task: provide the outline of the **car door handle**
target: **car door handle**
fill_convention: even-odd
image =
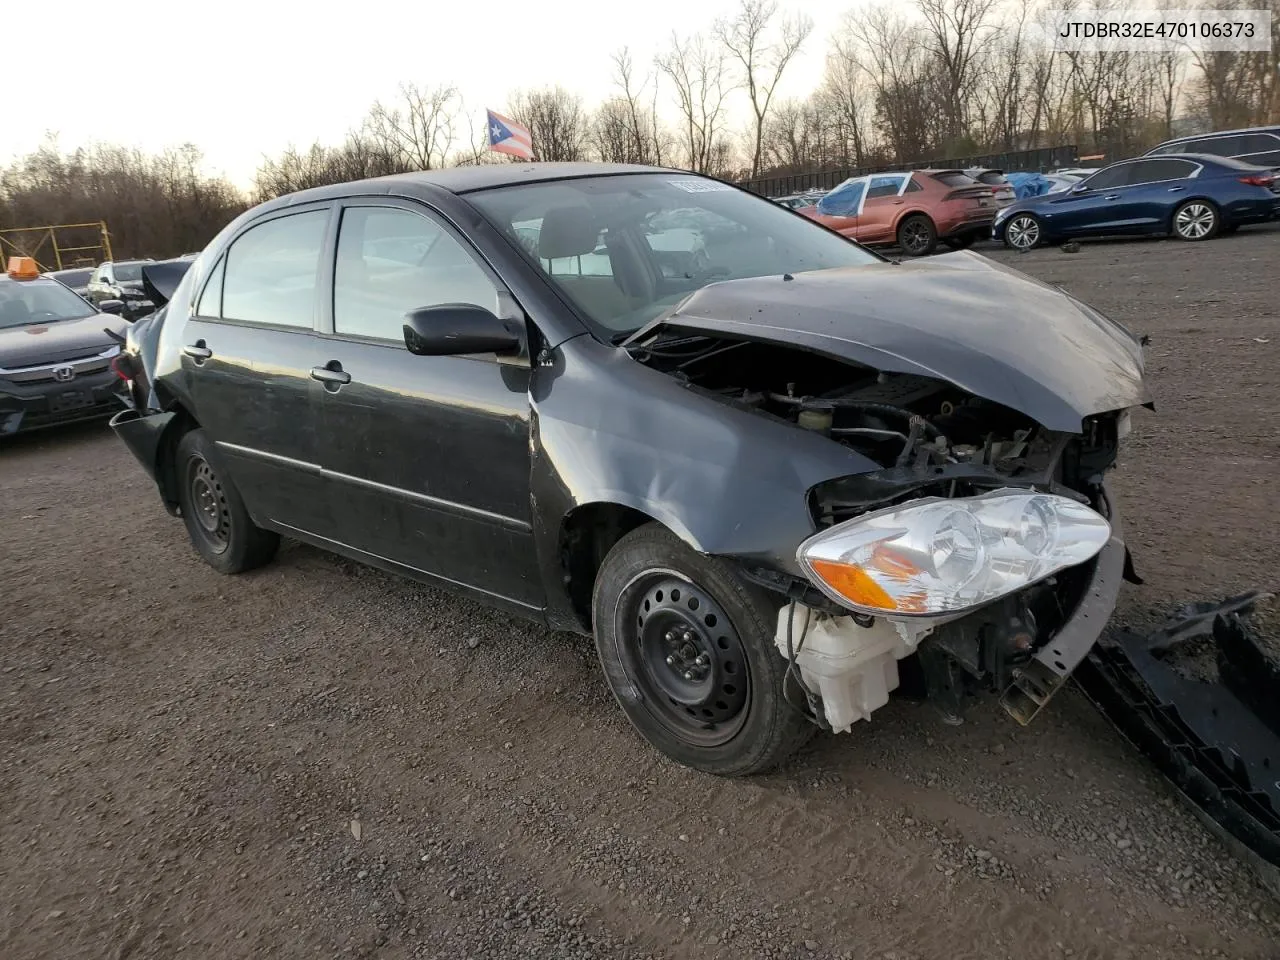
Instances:
[[[212,356],[212,351],[205,345],[205,341],[199,340],[195,344],[183,346],[182,351],[185,355],[194,359],[197,363],[201,363]]]
[[[331,361],[326,366],[312,368],[310,372],[311,378],[321,382],[328,388],[332,386],[337,387],[351,382],[351,375],[342,369],[341,364],[337,361]]]
[[[1179,192],[1185,190],[1185,186],[1176,186],[1168,188],[1168,192]]]
[[[904,203],[904,199],[897,199],[893,201],[892,201],[894,205],[900,205]]]
[[[1116,194],[1112,194],[1106,195],[1104,197],[1105,200],[1113,200],[1118,199],[1120,195]]]

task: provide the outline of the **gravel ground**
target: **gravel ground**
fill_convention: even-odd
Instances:
[[[1023,730],[986,699],[959,728],[945,727],[928,706],[897,701],[849,736],[821,736],[783,772],[742,782],[710,779],[661,759],[631,732],[606,690],[589,641],[512,621],[473,604],[291,543],[268,569],[224,579],[199,562],[130,455],[100,424],[24,438],[0,448],[0,567],[6,617],[0,625],[0,958],[504,957],[1056,958],[1275,957],[1280,907],[1206,832],[1163,782],[1073,690]],[[1276,284],[1280,229],[1252,229],[1203,245],[1156,242],[1086,244],[1079,253],[983,251],[1077,294],[1153,339],[1148,351],[1159,412],[1140,416],[1124,453],[1118,485],[1144,586],[1125,592],[1118,618],[1145,625],[1177,603],[1274,585],[1280,546],[1267,529],[1280,512]]]

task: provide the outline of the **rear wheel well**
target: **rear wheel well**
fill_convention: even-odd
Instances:
[[[574,508],[562,521],[559,542],[559,553],[562,579],[577,621],[589,633],[592,628],[591,608],[595,581],[605,557],[616,543],[630,531],[653,521],[652,517],[638,510],[613,503],[590,503]]]
[[[163,433],[157,449],[156,476],[157,482],[164,505],[171,514],[177,516],[179,512],[179,481],[177,476],[176,459],[177,448],[183,436],[200,425],[190,413],[178,403],[174,407],[175,416]]]

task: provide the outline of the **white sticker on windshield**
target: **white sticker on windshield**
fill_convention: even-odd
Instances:
[[[734,189],[731,185],[717,181],[700,179],[684,179],[682,180],[668,180],[669,184],[688,193],[701,193],[725,191],[729,191]]]

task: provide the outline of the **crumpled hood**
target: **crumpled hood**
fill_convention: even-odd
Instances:
[[[122,334],[128,325],[121,317],[107,314],[96,314],[84,319],[31,324],[24,326],[0,329],[0,368],[32,366],[89,356],[116,344],[104,331],[106,327]]]
[[[1079,433],[1087,416],[1151,403],[1143,377],[1144,361],[1140,342],[1126,329],[1055,288],[967,250],[900,264],[885,263],[796,274],[793,279],[771,276],[714,283],[690,295],[671,313],[640,329],[627,343],[644,340],[659,329],[776,342],[863,364],[884,371],[922,375],[948,381],[966,391],[1024,413],[1048,429]]]

